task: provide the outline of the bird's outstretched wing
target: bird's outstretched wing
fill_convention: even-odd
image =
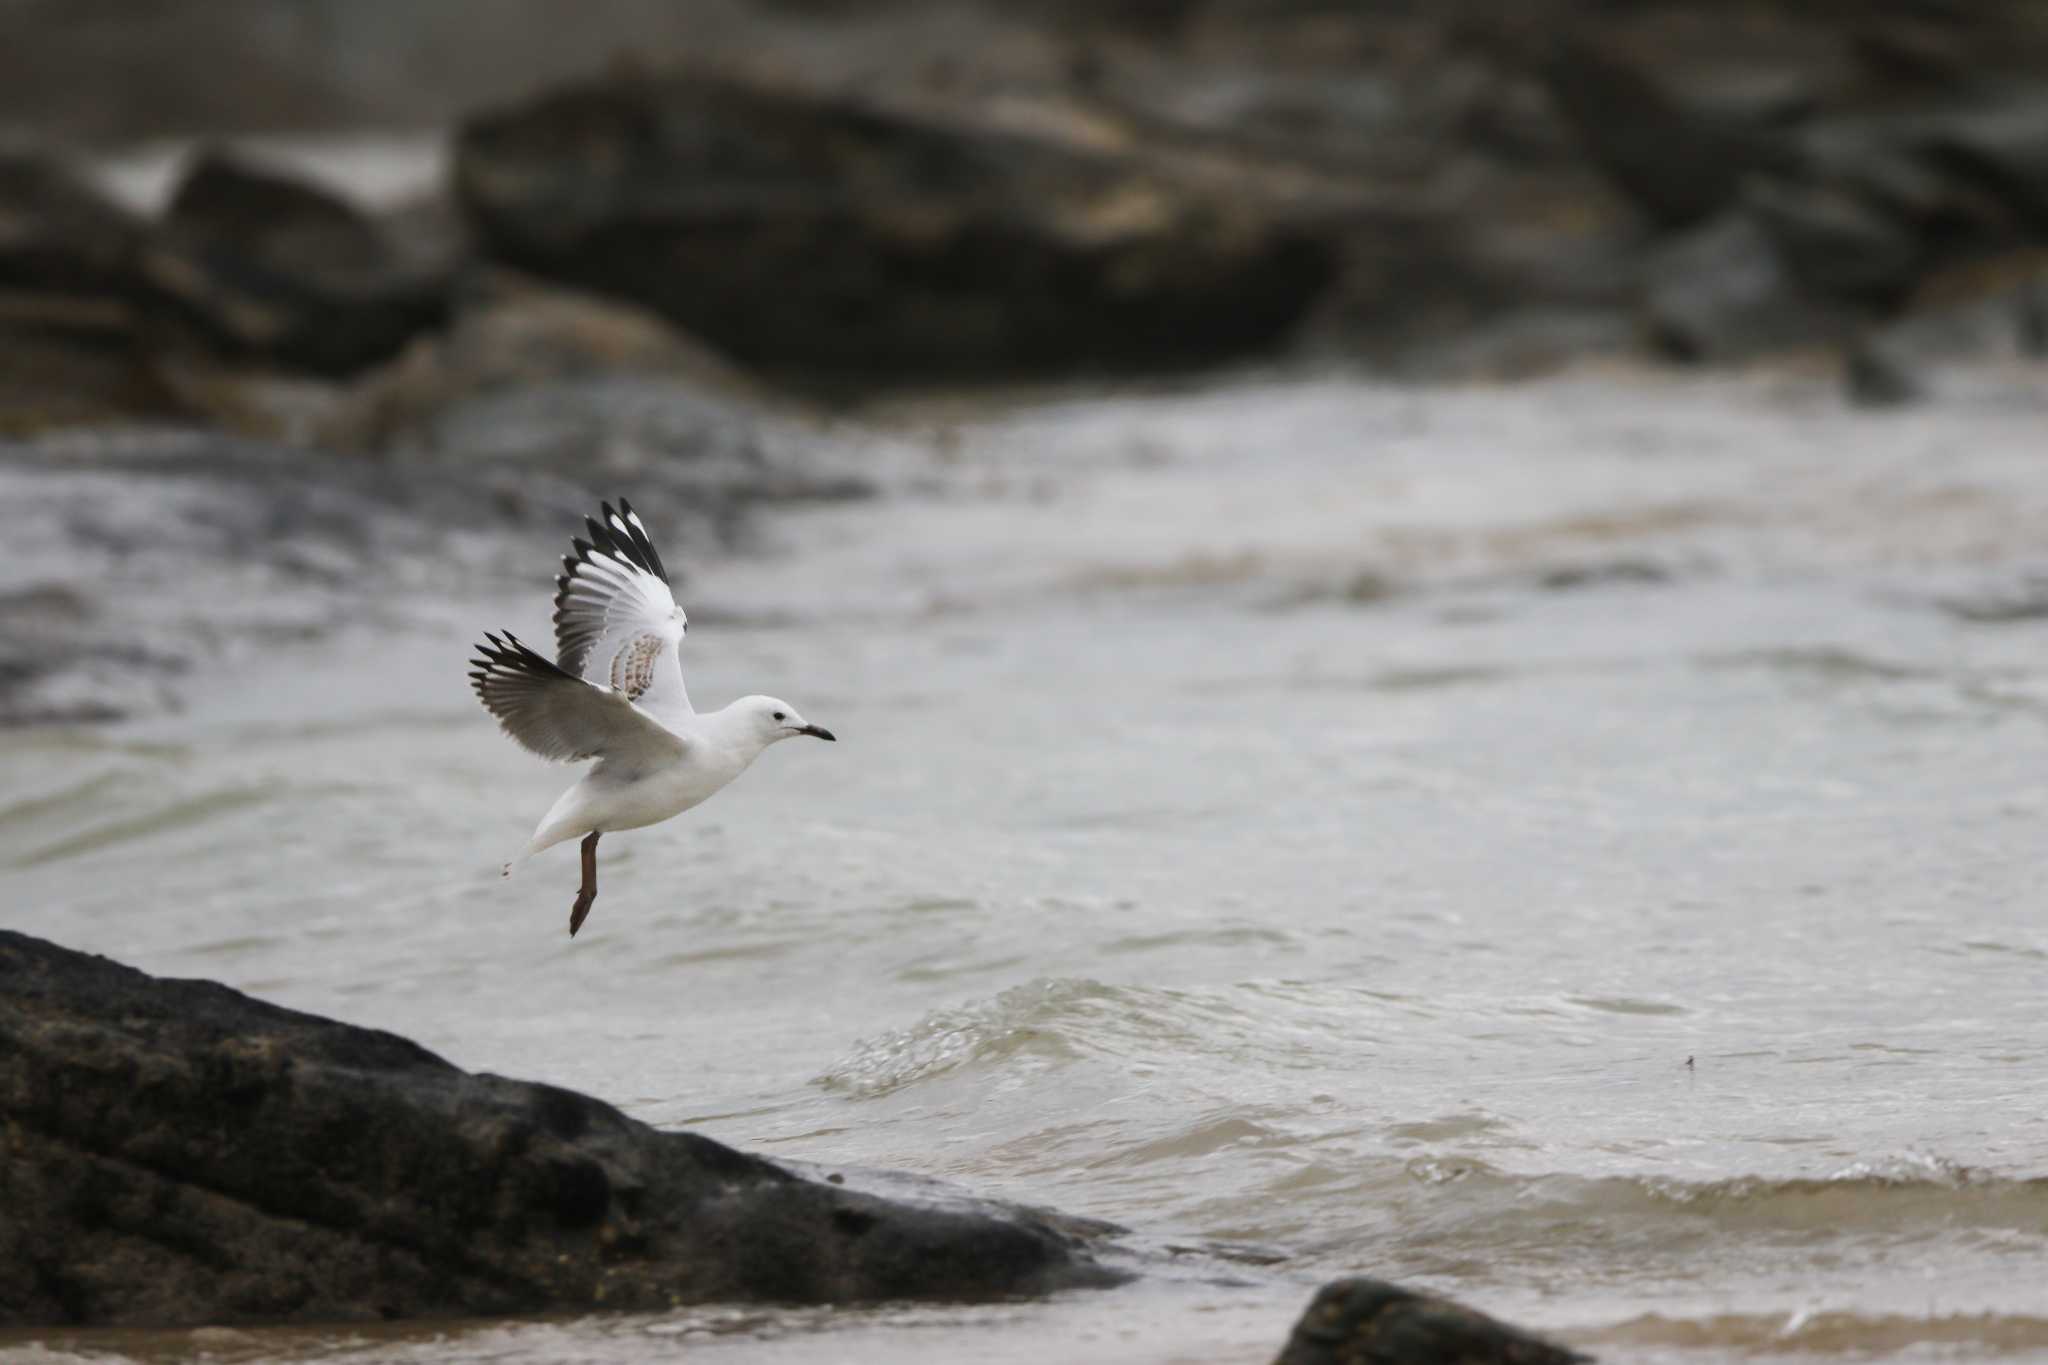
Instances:
[[[675,600],[666,571],[640,519],[623,497],[615,512],[609,503],[601,504],[601,518],[586,518],[587,538],[573,539],[573,554],[565,557],[553,605],[560,668],[594,685],[618,692],[658,718],[692,712],[682,674],[679,649],[688,622]]]
[[[685,742],[621,692],[578,679],[507,633],[503,639],[487,633],[488,644],[479,645],[470,678],[481,701],[514,741],[543,758],[566,761],[634,755],[680,757]]]

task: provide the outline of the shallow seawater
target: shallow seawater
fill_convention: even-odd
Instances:
[[[553,543],[534,545],[532,580],[388,627],[389,615],[193,684],[182,714],[110,730],[12,735],[0,761],[0,846],[10,927],[415,1037],[462,1066],[550,1080],[768,1154],[913,1171],[1130,1225],[1157,1242],[1253,1247],[1235,1287],[1176,1277],[1040,1303],[835,1313],[711,1307],[668,1316],[231,1334],[81,1334],[47,1338],[24,1358],[629,1361],[669,1352],[739,1360],[1263,1360],[1321,1279],[1364,1272],[1432,1288],[1617,1359],[2048,1359],[2048,898],[2048,402],[1985,401],[1866,416],[1798,383],[1604,374],[1499,390],[1399,391],[1338,379],[1020,405],[995,414],[909,409],[882,499],[773,513],[752,553],[686,565],[691,690],[702,706],[753,690],[787,696],[842,742],[778,746],[732,789],[676,825],[607,839],[600,900],[580,938],[564,937],[575,851],[560,848],[507,884],[496,873],[566,779],[504,742],[466,693],[463,647],[486,627],[545,639]]]

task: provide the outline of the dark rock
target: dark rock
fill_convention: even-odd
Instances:
[[[1365,1277],[1333,1281],[1321,1289],[1300,1318],[1274,1365],[1570,1365],[1590,1359],[1449,1300]]]
[[[640,377],[666,382],[677,406],[693,395],[722,397],[741,409],[769,409],[777,400],[729,362],[653,314],[624,301],[558,288],[502,272],[481,272],[447,329],[418,338],[395,360],[358,378],[321,427],[322,443],[347,448],[423,448],[461,453],[466,442],[455,429],[477,405],[522,401],[559,409],[535,391]],[[586,458],[620,430],[617,423],[593,435],[572,457]]]
[[[2038,234],[2048,234],[2048,100],[2037,99],[1953,117],[1932,140],[1934,152],[1951,166],[1972,175],[2007,202]]]
[[[1385,362],[1393,373],[1441,382],[1516,382],[1555,373],[1593,357],[1630,355],[1641,351],[1641,329],[1636,318],[1625,307],[1519,308],[1461,327],[1451,342],[1415,345]]]
[[[138,274],[152,310],[218,354],[337,377],[394,356],[415,334],[444,323],[449,308],[450,262],[412,259],[368,215],[314,185],[216,153],[200,157],[181,184],[160,224],[138,254]]]
[[[786,84],[685,74],[627,75],[562,90],[522,107],[470,120],[457,141],[456,186],[487,250],[516,266],[650,305],[748,365],[795,378],[961,378],[1187,365],[1259,350],[1283,335],[1327,281],[1333,266],[1322,243],[1263,218],[1254,204],[1190,183],[1130,151],[1128,130],[1074,110],[1054,108],[1004,126],[977,115],[978,103],[904,99],[895,104]]]
[[[1800,282],[1819,292],[1881,303],[1895,302],[1912,287],[1926,253],[1918,233],[1868,200],[1836,185],[1788,182],[1759,177],[1747,185],[1743,201],[1770,238],[1778,254]]]
[[[139,338],[133,300],[133,256],[145,230],[142,224],[45,152],[0,152],[0,433],[18,433],[75,423],[174,414],[179,406],[152,374]]]
[[[2048,250],[2036,249],[2008,253],[1950,268],[1926,281],[1905,313],[1859,338],[1846,356],[1845,381],[1852,400],[1882,407],[1921,398],[2038,394],[2048,390]]]
[[[969,1210],[891,1201],[812,1179],[689,1133],[657,1131],[596,1100],[562,1089],[463,1072],[405,1039],[267,1005],[212,982],[161,979],[8,931],[0,937],[0,1287],[0,1324],[178,1324],[371,1319],[437,1314],[605,1308],[646,1310],[713,1300],[840,1303],[886,1299],[975,1299],[1111,1281],[1069,1230],[1032,1211],[986,1204]]]
[[[1760,172],[1789,173],[1800,165],[1795,145],[1776,131],[1684,105],[1636,65],[1596,41],[1581,39],[1562,42],[1544,70],[1555,101],[1574,125],[1592,159],[1651,216],[1667,226],[1684,227],[1709,219],[1733,203],[1747,178]]]
[[[51,128],[190,127],[194,108],[215,108],[229,124],[296,123],[337,100],[332,117],[414,128],[596,66],[598,52],[689,53],[687,70],[624,69],[470,121],[459,139],[449,219],[480,233],[422,254],[393,215],[370,217],[317,190],[217,158],[202,164],[161,227],[130,252],[134,223],[82,209],[78,245],[48,230],[15,277],[92,279],[64,296],[61,324],[0,322],[12,352],[36,358],[44,401],[10,403],[18,427],[103,413],[186,411],[272,438],[365,428],[344,441],[387,449],[437,389],[463,388],[463,342],[434,353],[450,316],[449,261],[467,251],[655,312],[752,371],[846,398],[874,385],[1183,369],[1279,348],[1429,379],[1529,373],[1616,348],[1640,317],[1670,354],[1721,361],[1814,341],[1837,345],[1908,307],[1931,272],[2048,238],[2048,25],[2036,0],[1878,0],[1859,6],[1561,3],[1532,8],[1169,0],[951,7],[748,0],[685,20],[653,0],[596,0],[568,33],[531,0],[408,7],[391,0],[246,0],[240,18],[164,13],[119,34],[49,22],[32,60],[0,53],[0,117]],[[385,418],[305,386],[402,364],[414,381]],[[397,33],[447,81],[425,84],[407,64],[364,63]],[[241,85],[193,77],[196,53],[228,54]],[[84,328],[78,299],[121,299],[118,322]],[[477,59],[473,28],[488,7],[495,41]],[[0,292],[6,287],[6,213],[0,210]]]
[[[1668,356],[1690,362],[1730,362],[1777,350],[1837,341],[1861,329],[1871,311],[1853,302],[1823,295],[1805,286],[1786,265],[1772,239],[1752,215],[1735,211],[1670,243],[1656,254],[1645,272],[1645,314],[1652,339]]]
[[[1925,385],[1896,356],[1870,344],[1858,344],[1850,349],[1845,359],[1844,382],[1849,399],[1860,407],[1881,408],[1903,406],[1926,397]]]
[[[26,435],[52,428],[186,416],[187,409],[157,373],[133,329],[131,315],[120,305],[48,296],[0,295],[0,437]]]
[[[1852,38],[1863,64],[1890,84],[1941,88],[1965,83],[1975,64],[1966,36],[1936,18],[1896,14],[1872,16],[1852,30]]]
[[[56,158],[40,150],[0,151],[0,289],[87,296],[117,296],[126,288],[133,252],[144,231],[142,223],[92,187]]]

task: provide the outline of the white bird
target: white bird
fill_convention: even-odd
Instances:
[[[602,833],[643,827],[668,820],[702,803],[744,771],[768,746],[797,735],[834,740],[832,732],[807,722],[788,703],[762,695],[745,696],[720,710],[701,714],[693,710],[684,685],[679,650],[688,624],[640,518],[622,497],[616,512],[605,502],[601,520],[585,518],[589,539],[576,538],[557,583],[554,617],[558,662],[551,662],[508,633],[486,635],[469,678],[483,704],[518,744],[550,761],[598,760],[547,812],[524,852],[502,870],[506,877],[537,852],[582,836],[582,882],[568,921],[571,937],[579,930],[596,896],[596,848]]]

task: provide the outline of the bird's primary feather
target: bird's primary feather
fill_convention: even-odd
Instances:
[[[630,503],[622,498],[616,511],[609,502],[601,505],[601,517],[586,519],[587,538],[572,539],[572,554],[563,558],[553,607],[558,659],[562,669],[593,684],[621,692],[655,715],[672,717],[692,710],[682,675],[679,649],[686,630],[686,616],[677,604],[663,563]]]
[[[503,639],[489,633],[472,661],[471,682],[482,703],[515,741],[541,757],[559,761],[582,760],[629,748],[664,750],[680,754],[683,741],[638,706],[625,693],[575,677],[507,632]]]

